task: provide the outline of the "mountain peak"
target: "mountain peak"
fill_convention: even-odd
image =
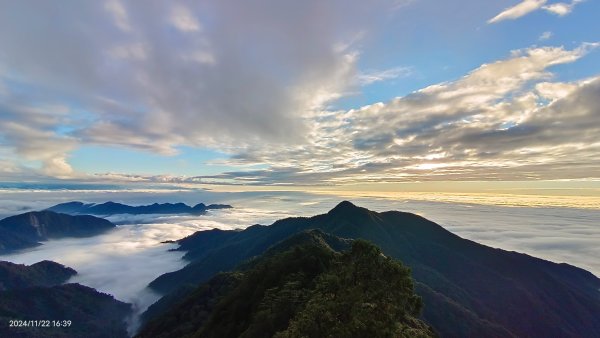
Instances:
[[[330,214],[336,214],[341,213],[345,214],[349,212],[355,212],[364,208],[361,208],[348,201],[342,201],[327,213]]]

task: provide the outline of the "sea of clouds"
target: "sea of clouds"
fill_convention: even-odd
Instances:
[[[147,289],[146,285],[161,274],[182,268],[186,263],[181,259],[184,253],[169,251],[177,245],[162,242],[182,238],[197,231],[215,228],[224,229],[242,229],[254,224],[270,224],[278,219],[290,216],[310,216],[328,211],[343,199],[349,199],[358,205],[377,211],[399,210],[417,213],[440,224],[460,236],[494,247],[522,252],[545,259],[572,264],[587,269],[600,277],[600,210],[550,207],[517,207],[418,200],[408,198],[342,197],[332,195],[291,192],[263,192],[221,193],[206,191],[145,191],[24,191],[0,192],[0,217],[32,210],[39,210],[64,201],[104,202],[109,200],[137,205],[157,202],[214,203],[227,203],[233,205],[233,209],[213,210],[204,215],[119,215],[107,217],[119,227],[101,235],[88,238],[72,238],[47,241],[41,246],[8,255],[0,256],[0,260],[29,264],[44,260],[52,260],[73,268],[79,272],[70,282],[77,282],[113,295],[118,299],[133,304],[135,313],[129,320],[132,332],[137,327],[139,315],[160,296]]]

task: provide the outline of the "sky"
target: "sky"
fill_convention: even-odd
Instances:
[[[337,1],[144,1],[89,1],[63,0],[50,2],[0,0],[0,183],[208,185],[348,187],[357,185],[366,190],[388,189],[496,191],[517,189],[539,192],[600,195],[600,25],[596,24],[600,6],[597,0],[546,1],[542,0],[457,1],[409,0]]]

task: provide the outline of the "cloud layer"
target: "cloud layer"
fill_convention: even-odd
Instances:
[[[147,307],[161,297],[145,287],[153,280],[164,273],[177,270],[185,266],[181,252],[169,252],[177,245],[160,243],[167,240],[177,240],[200,230],[244,228],[255,223],[269,224],[275,220],[290,215],[282,210],[269,210],[240,207],[234,210],[212,211],[202,216],[170,216],[146,215],[130,218],[118,216],[108,218],[121,224],[116,229],[104,234],[87,238],[70,238],[48,241],[33,249],[13,254],[0,256],[0,260],[4,260],[26,264],[31,264],[44,260],[52,260],[73,268],[79,273],[68,282],[80,283],[113,295],[120,300],[133,304],[134,315],[129,320],[130,331],[134,331],[139,324],[139,315],[145,311]],[[21,208],[33,205],[28,201],[13,201],[14,204],[20,204]],[[50,193],[50,200],[59,201],[62,193]]]
[[[316,184],[329,184],[362,182],[432,180],[518,180],[541,179],[581,179],[593,177],[600,170],[599,145],[595,136],[600,132],[598,121],[600,114],[596,99],[600,93],[600,78],[596,77],[574,82],[553,82],[550,67],[574,62],[599,45],[583,44],[574,50],[552,47],[534,48],[515,51],[507,59],[483,65],[456,81],[433,85],[387,103],[379,103],[348,111],[324,112],[315,119],[310,134],[310,143],[290,148],[267,147],[249,148],[232,159],[233,164],[266,163],[273,164],[269,169],[227,173],[200,179],[231,180],[248,183],[290,184],[297,182]]]
[[[0,256],[0,260],[30,264],[46,259],[53,260],[75,268],[80,273],[72,280],[114,295],[121,300],[133,303],[137,315],[159,297],[145,288],[148,283],[162,273],[175,270],[183,266],[180,253],[166,251],[173,246],[160,242],[181,238],[196,231],[214,228],[227,229],[243,228],[255,224],[270,224],[278,219],[290,216],[310,216],[326,212],[346,197],[288,192],[258,192],[253,193],[223,194],[203,193],[204,201],[219,201],[234,204],[234,209],[212,211],[203,216],[152,216],[146,215],[128,219],[121,217],[112,219],[124,223],[111,232],[96,237],[65,239],[48,241],[41,246],[16,254]],[[408,196],[401,198],[350,198],[357,204],[377,211],[398,210],[418,213],[436,222],[459,235],[495,247],[522,252],[558,262],[566,262],[589,270],[600,275],[600,264],[596,258],[600,255],[600,230],[597,226],[599,210],[584,210],[572,208],[524,207],[511,207],[477,204],[477,199],[461,202],[439,202],[413,199]],[[102,192],[74,193],[44,191],[35,193],[43,196],[43,202],[33,202],[29,193],[22,193],[0,197],[9,201],[13,210],[35,209],[63,201],[67,198],[88,201],[97,201],[111,199],[133,204],[142,203],[172,201],[176,197],[198,201],[198,193],[155,194],[123,192],[118,194]],[[136,324],[135,316],[131,320],[132,330]]]
[[[139,7],[129,1],[109,0],[102,2],[75,2],[34,6],[21,2],[3,2],[0,6],[0,103],[1,134],[3,147],[25,160],[40,161],[46,174],[56,176],[73,174],[67,162],[68,153],[79,144],[109,144],[156,152],[167,155],[176,153],[179,146],[211,147],[225,150],[243,144],[267,142],[296,143],[305,139],[307,127],[304,119],[346,90],[356,77],[356,44],[377,13],[392,5],[388,0],[365,4],[358,3],[307,1],[292,3],[218,1],[214,2],[181,1],[177,2],[150,1]],[[387,78],[396,74],[396,70],[379,75]],[[372,76],[367,82],[378,81]]]
[[[413,180],[509,180],[598,178],[599,165],[597,135],[599,76],[562,82],[554,76],[554,67],[574,63],[597,47],[598,43],[582,43],[577,47],[534,47],[517,50],[502,59],[484,64],[455,80],[434,84],[392,100],[353,109],[338,110],[331,104],[370,85],[414,75],[418,70],[411,66],[358,69],[368,36],[373,36],[390,13],[415,6],[412,1],[334,2],[306,1],[300,3],[244,2],[150,1],[142,7],[120,0],[99,2],[71,2],[69,7],[49,4],[30,6],[23,2],[3,2],[0,6],[0,141],[0,178],[21,179],[44,176],[90,181],[252,184],[329,184],[408,181]],[[211,163],[237,168],[220,174],[191,177],[152,176],[135,173],[79,173],[69,164],[69,155],[80,146],[94,144],[131,148],[171,156],[184,147],[216,150],[230,156]],[[494,17],[491,22],[513,19],[541,9],[564,15],[581,1],[548,4],[543,0],[526,0]],[[548,31],[539,38],[544,41],[552,36]]]

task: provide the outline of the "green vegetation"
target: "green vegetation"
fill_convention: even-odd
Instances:
[[[351,251],[345,253],[336,260],[332,268],[318,277],[315,289],[305,306],[292,320],[288,328],[276,334],[277,338],[313,337],[428,337],[433,335],[426,325],[416,319],[422,308],[421,299],[414,293],[413,282],[410,276],[410,270],[397,261],[383,255],[379,248],[365,241],[358,240],[353,243]]]
[[[523,254],[488,247],[452,234],[437,224],[417,215],[395,211],[377,212],[358,207],[349,202],[343,202],[327,213],[308,218],[295,217],[277,221],[269,226],[254,225],[242,231],[228,231],[220,230],[200,231],[179,241],[181,251],[186,251],[185,257],[191,262],[183,269],[165,274],[153,281],[149,287],[166,295],[183,285],[200,285],[221,271],[230,271],[251,258],[268,253],[269,249],[293,235],[311,229],[318,229],[334,237],[368,240],[378,246],[386,256],[400,260],[411,268],[416,290],[426,304],[421,317],[442,336],[458,337],[554,337],[600,337],[600,279],[587,271],[565,264],[557,264]],[[322,237],[333,250],[343,251],[344,243]]]
[[[397,261],[383,255],[379,248],[368,242],[359,240],[353,242],[350,250],[341,253],[334,251],[328,243],[348,243],[338,239],[333,241],[332,236],[314,230],[301,233],[276,245],[262,256],[242,264],[242,271],[226,274],[220,274],[201,286],[183,301],[152,321],[140,332],[139,337],[364,337],[429,337],[434,335],[431,329],[417,318],[422,306],[420,298],[415,294],[409,269]]]

